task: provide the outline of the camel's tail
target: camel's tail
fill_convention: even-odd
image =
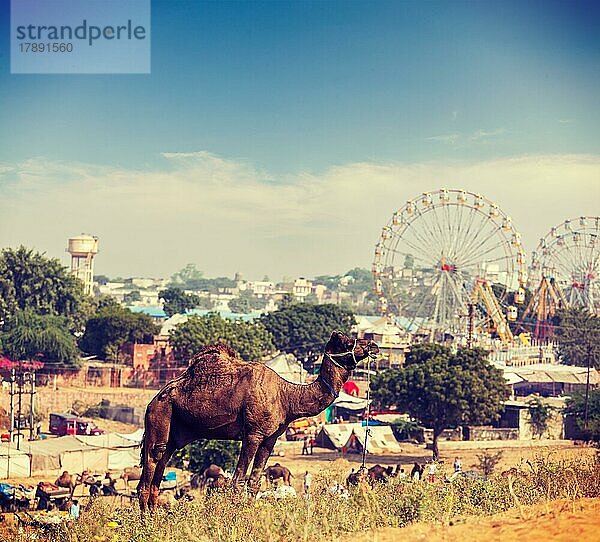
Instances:
[[[146,440],[145,435],[146,437],[145,430],[142,436],[142,442],[140,452],[140,467],[144,467],[145,449],[145,442]]]

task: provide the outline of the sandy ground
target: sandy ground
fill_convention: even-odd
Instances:
[[[404,528],[389,528],[352,535],[353,542],[395,542],[399,540],[406,542],[521,542],[525,541],[590,542],[600,540],[600,499],[583,499],[575,501],[556,501],[540,504],[533,507],[524,507],[523,510],[513,509],[501,514],[487,517],[469,517],[462,521],[455,521],[448,525],[415,524]]]

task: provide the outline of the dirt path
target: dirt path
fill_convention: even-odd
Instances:
[[[583,499],[576,501],[555,501],[525,508],[522,516],[518,509],[513,509],[505,513],[487,517],[469,517],[462,522],[456,522],[451,525],[416,524],[405,528],[390,528],[353,535],[353,542],[394,542],[400,540],[404,542],[517,542],[542,540],[546,542],[592,542],[600,539],[600,499]]]

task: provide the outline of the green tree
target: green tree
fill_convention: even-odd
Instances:
[[[186,322],[180,324],[171,331],[170,341],[175,351],[176,356],[180,359],[189,359],[205,346],[219,342],[227,344],[236,350],[242,359],[249,361],[257,361],[274,350],[272,339],[270,334],[260,322],[251,322],[235,321],[224,319],[214,312],[204,316],[191,315]]]
[[[145,342],[151,340],[152,336],[158,333],[159,329],[150,316],[143,314],[134,313],[128,309],[121,306],[113,300],[107,299],[102,301],[96,313],[86,323],[85,331],[80,341],[80,348],[87,353],[102,356],[111,361],[117,361],[119,350],[125,342]]]
[[[188,310],[197,307],[200,302],[200,300],[198,296],[194,294],[188,294],[179,288],[169,288],[159,292],[159,299],[163,299],[163,309],[168,318],[176,314],[184,314]]]
[[[7,320],[19,310],[30,310],[38,314],[64,316],[68,320],[70,328],[74,330],[80,329],[91,307],[90,302],[84,294],[82,283],[70,274],[58,259],[51,259],[42,254],[20,245],[17,249],[7,248],[0,251],[0,322]]]
[[[574,417],[578,426],[583,432],[587,439],[597,444],[600,444],[600,389],[596,388],[589,391],[589,395],[586,402],[586,395],[581,393],[576,393],[567,399],[565,413]]]
[[[256,310],[264,309],[266,305],[266,299],[259,298],[253,295],[251,291],[241,291],[238,297],[233,299],[228,302],[229,307],[232,312],[246,314]]]
[[[292,353],[299,359],[304,361],[305,366],[309,371],[313,368],[330,336],[335,329],[349,334],[351,326],[355,324],[353,313],[342,307],[332,304],[314,305],[298,302],[274,312],[261,316],[261,321],[273,337],[275,346],[282,351]]]
[[[23,311],[18,310],[6,321],[0,334],[0,351],[7,357],[13,360],[24,360],[39,359],[45,363],[60,364],[72,367],[79,365],[80,356],[74,336],[69,331],[67,318],[53,315],[40,315],[28,309]]]
[[[201,280],[203,277],[203,272],[197,269],[196,264],[188,263],[184,268],[172,275],[171,282],[174,286],[178,286],[185,289],[190,282],[195,281]]]
[[[543,434],[547,431],[549,423],[553,415],[555,408],[545,402],[539,397],[533,397],[527,402],[528,410],[528,422],[531,427],[534,437],[542,438]]]
[[[365,292],[372,292],[374,288],[373,279],[373,275],[369,270],[357,267],[347,272],[346,275],[352,277],[353,279],[344,289],[344,290],[353,294],[357,294]]]
[[[135,302],[141,301],[141,295],[139,291],[138,290],[134,290],[124,295],[123,298],[124,303],[128,303],[129,304]]]
[[[322,275],[314,278],[312,282],[316,285],[318,284],[323,285],[329,290],[333,291],[337,290],[339,286],[339,282],[341,278],[339,275],[332,276],[330,275]]]
[[[225,277],[205,278],[202,272],[198,270],[194,264],[189,264],[181,270],[174,274],[171,278],[170,288],[177,288],[186,290],[205,291],[216,293],[223,289],[230,288],[234,288],[236,284],[235,280]]]
[[[93,280],[100,285],[106,285],[110,280],[108,276],[104,275],[94,275]]]
[[[563,363],[583,367],[589,367],[600,369],[600,318],[582,309],[572,308],[558,312],[553,322],[558,345],[558,353]]]
[[[224,469],[233,469],[237,461],[241,447],[241,443],[236,441],[232,441],[210,440],[200,439],[175,452],[172,462],[177,466],[181,468],[186,462],[190,471],[199,473],[212,464],[220,466]]]
[[[444,429],[464,424],[481,424],[497,417],[502,409],[502,401],[507,398],[509,391],[501,371],[493,367],[487,360],[487,353],[481,349],[460,349],[454,354],[449,348],[435,344],[414,345],[408,354],[403,368],[387,370],[373,377],[371,384],[373,399],[384,408],[396,407],[400,412],[405,412],[424,425],[433,429],[433,459],[439,458],[438,439]]]

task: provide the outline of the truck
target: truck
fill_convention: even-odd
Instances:
[[[50,419],[49,430],[51,434],[58,436],[73,435],[97,435],[104,434],[105,431],[97,427],[93,422],[71,414],[55,413],[50,413]]]

